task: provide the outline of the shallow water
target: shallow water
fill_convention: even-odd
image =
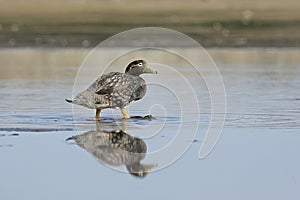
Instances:
[[[12,54],[22,55],[28,61],[12,63],[5,60],[0,61],[0,156],[1,160],[0,171],[0,199],[70,199],[117,199],[121,198],[142,199],[164,198],[183,199],[299,199],[300,161],[298,154],[300,138],[300,96],[298,88],[300,84],[300,49],[209,49],[210,54],[218,66],[223,78],[227,97],[227,110],[225,124],[221,137],[214,149],[206,158],[199,160],[197,157],[210,121],[210,97],[203,80],[184,67],[180,68],[180,73],[188,75],[190,80],[196,80],[195,89],[200,100],[198,113],[192,108],[180,113],[174,95],[163,88],[150,83],[148,93],[144,99],[129,106],[129,114],[141,116],[152,114],[153,120],[137,119],[122,120],[120,112],[108,110],[103,111],[100,125],[91,120],[95,111],[74,107],[75,115],[71,105],[66,103],[64,99],[72,96],[73,84],[78,67],[77,63],[87,54],[86,50],[70,49],[61,50],[53,49],[24,49],[16,53],[16,49],[1,49],[0,56]],[[155,162],[155,153],[171,142],[175,137],[180,126],[186,134],[178,145],[190,147],[177,161],[162,169],[156,170],[163,165],[163,161]],[[125,132],[124,137],[147,147],[148,154],[140,156],[123,154],[107,144],[106,138],[121,128]],[[151,166],[153,172],[140,179],[127,172],[132,163],[129,159],[136,159],[145,166]],[[157,77],[173,83],[178,81],[176,74],[168,73],[157,64],[152,67],[159,72]],[[187,90],[181,89],[182,93],[175,95],[191,98]],[[200,118],[198,130],[193,138],[193,126]],[[79,135],[81,139],[64,141],[68,138]],[[146,81],[151,82],[156,78],[144,75]],[[74,56],[73,64],[65,55]],[[161,156],[166,160],[172,155],[170,151],[168,156]],[[30,66],[30,56],[35,60]],[[118,156],[123,158],[116,162]],[[182,122],[182,114],[186,116]]]

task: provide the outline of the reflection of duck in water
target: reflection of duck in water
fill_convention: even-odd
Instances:
[[[105,74],[100,77],[89,87],[85,91],[81,92],[75,96],[73,100],[66,99],[67,102],[79,105],[93,109],[96,109],[96,113],[95,120],[100,120],[100,113],[102,109],[111,108],[119,108],[121,111],[125,119],[130,118],[125,109],[126,106],[131,102],[139,100],[143,98],[146,92],[146,84],[144,79],[139,75],[146,73],[151,73],[153,74],[158,72],[153,71],[144,60],[137,60],[130,63],[126,68],[125,73],[113,72]]]
[[[102,162],[111,166],[118,166],[125,165],[128,171],[133,175],[139,177],[144,177],[150,172],[154,165],[147,165],[139,163],[144,159],[147,151],[147,147],[144,141],[138,138],[136,138],[119,129],[119,130],[108,131],[102,130],[93,131],[89,131],[77,136],[72,136],[66,140],[73,140],[81,147],[85,149],[96,157]]]

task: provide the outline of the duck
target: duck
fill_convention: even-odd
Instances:
[[[134,60],[128,64],[125,70],[125,73],[117,72],[112,72],[104,74],[95,81],[85,90],[79,93],[72,99],[66,99],[65,98],[66,102],[96,110],[96,114],[93,120],[100,121],[100,112],[104,109],[111,108],[120,110],[125,120],[130,118],[127,112],[125,107],[131,103],[137,101],[141,99],[145,96],[147,90],[146,81],[139,75],[146,74],[157,74],[157,72],[151,69],[145,60]]]

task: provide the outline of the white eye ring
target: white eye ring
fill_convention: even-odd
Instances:
[[[142,63],[138,63],[138,66],[142,66],[143,64]]]

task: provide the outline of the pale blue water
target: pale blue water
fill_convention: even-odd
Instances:
[[[96,129],[96,124],[92,119],[94,111],[84,110],[78,121],[73,121],[72,107],[63,100],[71,96],[74,78],[77,70],[77,66],[25,66],[16,66],[0,61],[0,159],[0,199],[118,199],[122,198],[131,199],[260,199],[299,199],[300,163],[299,153],[300,147],[300,94],[298,88],[300,84],[300,59],[296,55],[299,49],[229,49],[224,51],[210,50],[212,56],[220,69],[225,85],[228,105],[225,126],[219,141],[213,150],[205,159],[199,160],[198,154],[205,135],[210,117],[209,110],[209,97],[204,86],[200,84],[199,91],[202,96],[200,108],[202,113],[198,132],[194,139],[183,139],[181,144],[191,144],[190,148],[175,162],[169,166],[149,174],[142,178],[135,177],[128,173],[121,172],[104,165],[103,161],[71,141],[66,142],[66,138]],[[180,121],[175,104],[170,103],[167,98],[158,98],[165,93],[151,85],[145,100],[131,105],[129,111],[134,115],[154,114],[153,121],[132,119],[122,122],[120,113],[116,111],[115,116],[109,111],[104,111],[100,129],[111,131],[124,125],[126,133],[142,139],[147,146],[148,152],[155,151],[165,146],[175,137]],[[151,102],[158,100],[170,112],[168,116],[164,116],[160,109],[149,109]],[[195,122],[200,113],[190,112],[187,119],[183,124],[184,130],[189,130],[189,126]],[[166,77],[161,77],[176,82],[176,77],[170,75]],[[147,155],[141,162],[148,162]],[[156,131],[162,126],[161,131]]]

